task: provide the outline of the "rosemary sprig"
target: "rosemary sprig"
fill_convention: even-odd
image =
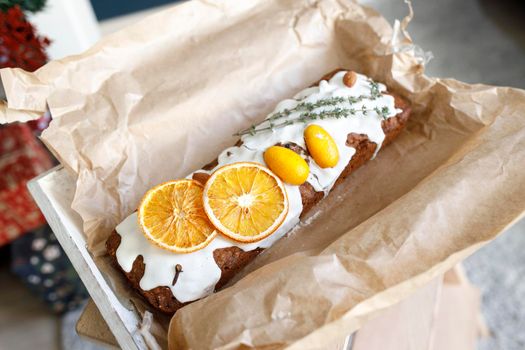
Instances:
[[[374,100],[382,96],[378,83],[369,79],[370,87],[370,95],[362,95],[355,97],[334,97],[313,102],[309,102],[303,101],[299,103],[293,108],[280,111],[272,114],[259,124],[255,124],[246,129],[234,134],[240,136],[248,134],[254,135],[259,132],[287,126],[300,122],[305,123],[309,121],[314,120],[333,118],[344,118],[352,116],[359,112],[366,116],[369,111],[365,107],[361,109],[357,110],[353,108],[346,108],[336,107],[340,104],[346,102],[352,105],[356,104],[365,100]],[[380,108],[378,107],[374,108],[375,113],[384,119],[388,118],[389,110],[387,106]],[[289,117],[294,112],[303,112],[298,117],[281,122],[276,122],[281,119]],[[316,108],[334,106],[334,109],[321,112],[313,112]],[[257,128],[260,125],[267,121],[269,126]]]

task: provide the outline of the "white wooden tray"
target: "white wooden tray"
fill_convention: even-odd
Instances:
[[[134,310],[129,310],[121,303],[95,263],[86,247],[86,243],[82,228],[81,218],[71,209],[71,205],[75,189],[75,180],[64,168],[58,166],[30,181],[28,185],[30,191],[87,289],[105,321],[122,349],[147,349],[146,344],[139,331],[139,326],[141,318]],[[434,318],[433,306],[440,283],[434,281],[410,297],[408,302],[402,303],[392,307],[388,312],[395,316],[394,319],[405,318],[403,325],[411,329],[411,323],[420,323],[421,319],[430,320]],[[332,345],[326,347],[337,350],[352,350],[352,335],[340,342],[326,341]],[[391,334],[393,338],[397,339],[405,337],[406,342],[415,342],[412,338],[407,338],[403,331],[398,334]],[[414,305],[423,316],[418,318],[409,316],[413,313]],[[426,305],[428,310],[424,311],[421,305]],[[420,337],[423,341],[426,337]],[[405,311],[409,310],[410,315]]]
[[[129,310],[121,303],[108,283],[96,265],[86,246],[85,238],[83,234],[81,217],[71,209],[71,205],[75,189],[75,180],[63,167],[58,166],[32,180],[28,184],[28,188],[56,236],[80,277],[104,319],[109,326],[121,348],[126,349],[148,349],[138,330],[141,317],[135,311]],[[350,336],[337,349],[351,350]]]
[[[28,184],[28,188],[44,215],[49,224],[83,282],[106,322],[115,336],[121,348],[126,349],[147,349],[146,345],[138,330],[140,317],[136,312],[129,310],[123,306],[95,264],[86,247],[86,242],[83,234],[81,218],[71,209],[71,205],[75,189],[74,179],[61,167],[56,167],[32,180]]]

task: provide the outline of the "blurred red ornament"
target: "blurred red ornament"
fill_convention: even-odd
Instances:
[[[27,71],[34,71],[46,63],[48,59],[45,49],[50,43],[49,39],[45,37],[37,35],[36,30],[26,18],[19,6],[15,6],[5,11],[0,11],[0,68],[4,68],[8,67],[12,68],[16,67],[21,68]]]

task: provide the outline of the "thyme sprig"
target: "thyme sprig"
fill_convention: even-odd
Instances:
[[[259,124],[255,124],[246,129],[234,134],[240,136],[248,134],[253,135],[257,133],[277,128],[284,127],[298,123],[305,123],[309,121],[333,118],[340,119],[355,116],[358,111],[365,115],[371,111],[377,112],[376,114],[386,120],[389,113],[389,108],[385,106],[383,107],[377,107],[372,110],[367,109],[365,105],[362,109],[348,108],[344,108],[338,107],[339,104],[347,102],[351,105],[359,103],[365,100],[374,100],[382,96],[378,83],[369,79],[370,87],[370,95],[361,95],[356,97],[352,96],[346,97],[334,97],[313,102],[308,102],[304,101],[299,103],[293,108],[280,111],[272,114]],[[281,119],[288,117],[294,112],[302,112],[299,116],[282,122],[277,122]],[[329,107],[332,106],[336,108],[320,112],[314,112],[315,109],[322,107]],[[268,121],[268,126],[262,127],[257,127]]]
[[[370,80],[371,93],[370,98],[372,100],[374,100],[378,98],[382,95],[379,88],[379,83]]]
[[[279,123],[275,123],[270,121],[268,126],[256,128],[259,125],[253,125],[249,128],[242,131],[236,134],[238,137],[246,134],[255,135],[256,133],[283,127],[299,123],[306,123],[315,120],[321,120],[333,118],[338,119],[352,117],[356,115],[356,113],[360,112],[364,115],[366,115],[370,112],[374,112],[383,119],[387,119],[389,112],[389,108],[385,106],[380,108],[368,109],[364,107],[360,109],[350,108],[342,108],[338,107],[328,111],[318,112],[310,112],[310,111],[302,113],[297,117],[289,119]]]

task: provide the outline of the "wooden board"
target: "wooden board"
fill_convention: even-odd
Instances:
[[[76,325],[76,331],[80,336],[98,344],[110,348],[118,348],[118,343],[112,333],[110,328],[105,321],[92,299],[90,299],[84,309]]]

